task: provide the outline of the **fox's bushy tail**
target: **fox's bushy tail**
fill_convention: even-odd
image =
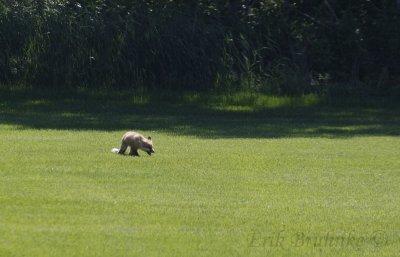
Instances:
[[[118,153],[120,149],[116,148],[112,148],[111,151],[111,152],[116,153]]]

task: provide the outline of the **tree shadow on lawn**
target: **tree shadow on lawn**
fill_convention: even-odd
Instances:
[[[125,100],[98,98],[38,99],[4,98],[0,100],[0,124],[16,125],[21,129],[31,128],[42,129],[64,129],[110,131],[121,130],[146,130],[177,134],[211,138],[269,138],[292,137],[342,137],[365,136],[383,136],[387,135],[396,136],[400,135],[400,120],[398,107],[376,107],[372,108],[341,106],[328,106],[320,104],[308,106],[282,106],[274,108],[265,108],[249,111],[219,109],[202,104],[157,102],[151,100],[141,104],[135,104]]]

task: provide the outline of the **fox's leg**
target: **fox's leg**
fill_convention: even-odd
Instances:
[[[122,156],[125,152],[128,146],[126,143],[122,142],[120,149],[118,153],[118,154],[122,154]]]
[[[134,149],[131,147],[129,155],[134,156],[139,156],[137,149]]]

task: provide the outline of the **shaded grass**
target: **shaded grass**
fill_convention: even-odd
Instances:
[[[319,102],[298,101],[294,106],[269,106],[250,110],[234,109],[202,96],[184,96],[187,100],[168,102],[170,98],[140,100],[99,97],[51,98],[39,97],[31,99],[20,96],[3,98],[1,102],[0,148],[0,256],[395,256],[399,251],[400,207],[397,202],[400,196],[399,127],[398,108],[382,106],[327,106]],[[139,159],[112,154],[109,149],[118,146],[120,137],[126,129],[137,129],[154,139],[156,154],[150,157],[143,153]],[[233,105],[245,104],[252,106],[251,100],[238,100]]]
[[[362,135],[399,135],[400,119],[399,105],[394,100],[390,101],[386,99],[344,99],[331,104],[323,98],[312,95],[297,97],[280,97],[251,93],[234,93],[230,94],[206,93],[190,93],[182,94],[167,92],[159,92],[155,94],[127,92],[108,94],[100,92],[86,92],[68,97],[60,95],[38,95],[34,97],[28,95],[22,91],[4,94],[1,103],[1,120],[3,124],[17,125],[21,128],[40,128],[94,130],[116,130],[137,129],[163,131],[167,133],[178,133],[182,135],[192,135],[200,137],[229,138],[304,137],[348,137]]]

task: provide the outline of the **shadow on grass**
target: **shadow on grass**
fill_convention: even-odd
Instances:
[[[286,104],[271,106],[255,105],[251,102],[258,99],[250,99],[244,104],[229,105],[226,101],[224,105],[218,105],[218,99],[212,103],[199,100],[194,101],[174,98],[160,98],[115,96],[110,97],[106,95],[96,96],[79,96],[66,98],[56,97],[47,98],[18,95],[2,95],[0,99],[0,124],[18,125],[18,128],[96,130],[103,131],[126,130],[148,130],[201,137],[218,138],[268,138],[291,137],[339,137],[400,135],[400,119],[398,106],[386,106],[355,107],[348,103],[340,106],[332,106],[316,102],[309,104],[297,101]]]

